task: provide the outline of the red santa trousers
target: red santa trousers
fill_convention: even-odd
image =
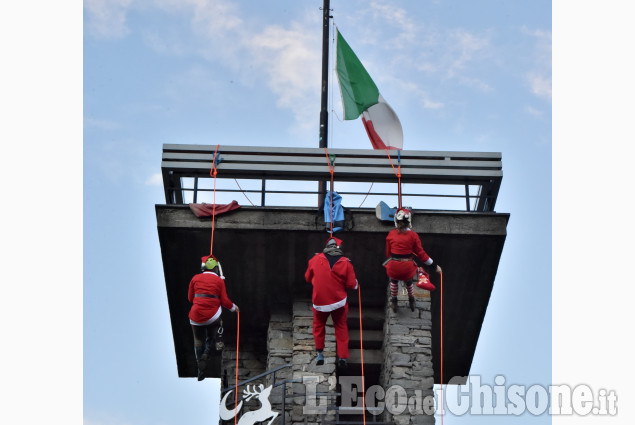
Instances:
[[[313,308],[313,333],[316,350],[320,350],[324,349],[325,339],[325,326],[329,315],[332,317],[334,327],[337,349],[337,356],[341,359],[349,359],[349,338],[347,322],[348,302],[342,307],[329,312],[322,312]]]

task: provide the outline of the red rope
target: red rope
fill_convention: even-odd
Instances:
[[[238,373],[239,351],[239,339],[240,317],[240,313],[238,309],[237,313],[237,324],[236,347],[236,361],[235,384],[235,425],[236,425],[237,421],[237,410],[238,388]]]
[[[215,150],[210,173],[214,180],[213,189],[213,210],[212,229],[211,238],[210,255],[213,255],[213,247],[215,224],[215,210],[216,204],[215,200],[217,171],[216,164],[216,159],[219,145],[217,144]],[[237,310],[237,325],[236,348],[236,360],[235,383],[235,390],[234,388],[235,396],[235,425],[237,424],[237,415],[238,393],[238,373],[239,369],[238,365],[239,359],[239,340],[240,318],[240,314]]]
[[[441,385],[440,404],[441,410],[440,415],[441,421],[441,425],[443,424],[443,274],[441,271],[440,276],[440,369]]]
[[[371,191],[374,184],[374,183],[375,182],[371,183],[371,185],[367,194],[360,205],[359,206],[358,208],[362,208],[361,207],[364,203],[368,196],[369,196],[370,192]]]
[[[210,176],[212,176],[214,180],[213,205],[213,212],[212,231],[211,236],[210,255],[213,255],[213,243],[214,239],[215,219],[215,209],[216,205],[215,201],[216,187],[216,178],[217,174],[216,161],[217,154],[219,145],[217,144],[214,155],[212,163],[212,167],[210,171]]]
[[[402,196],[401,195],[401,168],[400,164],[398,164],[398,168],[396,170],[395,168],[387,148],[385,148],[385,150],[388,156],[388,158],[395,174],[398,178],[398,207],[400,208],[402,207],[401,200]]]
[[[331,162],[328,154],[326,146],[324,149],[325,150],[325,154],[329,168],[330,173],[331,177],[330,186],[331,208],[330,235],[332,238],[333,234],[333,224],[334,220],[333,213],[334,208],[333,203],[333,194],[334,168],[331,164]]]
[[[361,289],[358,283],[358,293],[359,315],[360,342],[361,364],[362,386],[362,398],[363,412],[362,410],[363,418],[363,424],[366,425],[365,416],[365,381],[364,368],[363,345],[362,318],[361,295]]]
[[[245,197],[249,202],[252,206],[255,206],[252,201],[248,198],[244,191],[238,182],[237,179],[234,179],[237,185]]]

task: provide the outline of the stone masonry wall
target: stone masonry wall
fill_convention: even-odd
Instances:
[[[312,332],[313,315],[311,302],[308,300],[294,301],[293,308],[293,361],[292,373],[294,379],[303,379],[303,377],[317,377],[316,392],[334,392],[336,380],[335,359],[336,355],[335,338],[331,318],[327,322],[324,353],[325,364],[319,367],[315,363],[317,354],[315,350]],[[305,408],[312,408],[308,405],[311,401],[306,399],[305,394],[306,388],[304,384],[298,383],[293,385],[295,395],[291,415],[292,424],[299,424],[316,425],[326,420],[332,421],[336,417],[332,409],[326,410],[327,404],[332,404],[335,400],[328,400],[324,397],[317,397],[316,405],[322,411],[317,414],[305,414]]]
[[[265,372],[267,353],[266,341],[262,338],[254,338],[243,342],[243,338],[240,339],[240,349],[238,363],[238,382],[246,380]],[[235,384],[236,353],[235,349],[236,345],[235,337],[230,339],[226,336],[224,339],[225,344],[225,348],[222,353],[221,376],[221,380],[224,380],[226,370],[227,385],[230,387]],[[239,415],[259,408],[260,404],[255,398],[244,402],[241,411]],[[244,387],[238,387],[238,400],[240,401],[243,396],[242,392],[247,388]],[[261,382],[255,382],[252,384],[258,384]],[[233,393],[230,397],[236,397]],[[232,420],[226,423],[233,423]]]
[[[238,382],[248,379],[264,372],[267,361],[267,351],[266,340],[259,338],[254,338],[244,342],[241,336],[240,343],[240,348],[238,366]],[[233,387],[235,380],[236,354],[235,348],[236,344],[235,338],[231,339],[225,336],[224,340],[226,346],[222,353],[221,377],[224,376],[226,369],[229,380],[228,385]]]
[[[416,308],[412,313],[409,307],[407,294],[400,288],[397,313],[393,313],[388,302],[386,306],[386,321],[384,325],[384,363],[380,379],[382,387],[387,391],[392,385],[398,385],[405,389],[409,400],[413,395],[418,400],[423,400],[428,396],[432,396],[434,383],[432,362],[431,343],[431,331],[432,327],[429,292],[415,287]],[[392,415],[386,412],[384,420],[389,421],[391,416],[396,425],[415,424],[413,425],[434,424],[435,420],[434,416],[425,414],[421,403],[415,405],[413,411],[408,407],[400,414]]]
[[[325,365],[316,366],[316,354],[312,333],[313,316],[311,303],[308,299],[294,302],[291,312],[278,308],[271,313],[266,342],[256,338],[244,342],[241,338],[239,362],[239,373],[238,380],[241,381],[286,364],[291,364],[291,368],[284,368],[276,373],[276,383],[289,379],[299,380],[299,383],[291,383],[286,386],[285,423],[294,424],[316,425],[326,420],[334,420],[335,416],[332,408],[326,407],[336,401],[322,396],[306,399],[306,388],[312,386],[317,393],[335,392],[336,376],[335,364],[336,354],[336,345],[331,318],[327,322],[324,353]],[[223,351],[222,368],[227,371],[231,387],[234,382],[234,374],[236,358],[235,350],[227,349]],[[269,400],[274,411],[282,412],[282,403],[283,391],[281,386],[272,390]],[[261,382],[254,382],[254,384],[262,383],[266,387],[273,384],[273,375],[269,375]],[[257,404],[250,403],[243,408],[243,412],[259,408]],[[306,376],[315,379],[312,384],[304,385],[303,380]],[[226,347],[235,347],[235,341],[226,338]],[[282,417],[278,416],[274,425],[282,423]],[[307,414],[307,408],[315,412]]]
[[[267,370],[271,370],[287,364],[291,364],[293,359],[293,327],[291,311],[286,311],[279,309],[271,314],[268,331],[267,340],[268,357],[267,358]],[[273,409],[278,412],[282,412],[282,400],[284,388],[281,386],[272,390],[272,392],[269,398]],[[275,381],[280,382],[292,378],[292,372],[291,368],[284,368],[275,373]],[[285,424],[291,424],[291,418],[292,402],[287,402],[285,406]],[[265,386],[269,386],[273,384],[274,379],[273,374],[267,376]],[[292,383],[285,386],[287,395],[292,394]],[[281,417],[275,421],[278,424],[282,422]]]

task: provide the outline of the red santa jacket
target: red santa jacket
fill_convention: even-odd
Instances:
[[[414,253],[417,257],[427,265],[432,264],[432,260],[429,256],[423,249],[420,239],[417,233],[409,229],[405,232],[401,233],[396,229],[391,230],[386,238],[386,256],[391,258],[391,254],[396,254],[402,256]]]
[[[220,317],[221,311],[221,306],[231,311],[235,311],[235,305],[227,296],[224,280],[215,273],[210,271],[206,271],[194,276],[189,284],[188,299],[193,304],[189,314],[190,320],[199,324],[208,324],[213,322]],[[195,294],[203,294],[214,295],[217,297],[195,297]]]
[[[313,306],[316,310],[326,312],[332,311],[344,306],[347,300],[346,289],[357,289],[357,281],[352,264],[348,258],[343,256],[339,258],[331,269],[329,262],[324,253],[318,253],[309,261],[307,269],[305,273],[305,280],[313,285],[313,291],[312,300]]]

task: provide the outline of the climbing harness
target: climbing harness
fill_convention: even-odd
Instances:
[[[221,318],[219,322],[219,326],[217,329],[217,334],[215,340],[215,347],[216,351],[221,352],[224,348],[224,343],[222,339],[222,336],[224,332],[223,323],[222,319]]]

